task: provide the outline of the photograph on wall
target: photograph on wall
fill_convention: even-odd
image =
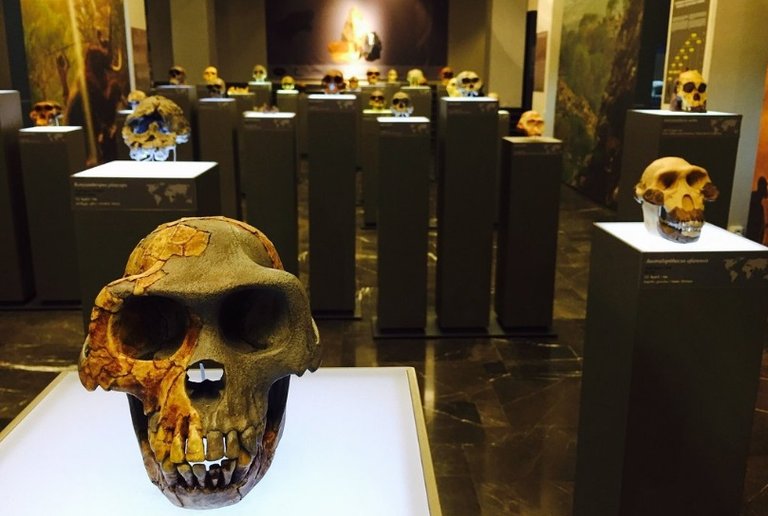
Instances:
[[[124,98],[130,89],[123,0],[104,0],[97,2],[86,0],[20,0],[31,97],[32,104],[42,101],[56,101],[63,107],[63,124],[83,127],[88,147],[88,165],[115,160],[117,138],[120,132],[115,123],[116,111],[123,106]]]
[[[674,94],[675,83],[680,73],[690,70],[703,71],[705,45],[709,12],[709,6],[710,0],[674,0],[672,5],[667,56],[668,60],[666,65],[664,91],[664,103],[668,104]]]
[[[554,131],[556,138],[563,140],[564,165],[563,180],[598,202],[615,207],[620,168],[621,144],[626,112],[632,105],[637,76],[637,70],[643,14],[643,3],[629,0],[565,0]]]
[[[767,70],[764,90],[764,94],[761,115],[754,176],[749,205],[748,221],[745,236],[756,242],[768,245],[768,72]]]
[[[340,69],[347,75],[365,76],[365,70],[371,66],[401,65],[424,68],[425,72],[445,65],[447,57],[447,0],[338,0],[334,1],[316,0],[266,0],[267,47],[268,60],[272,68],[284,68],[289,74],[300,76],[322,75],[327,67],[333,66]]]

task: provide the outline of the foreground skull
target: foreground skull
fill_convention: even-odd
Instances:
[[[392,115],[396,117],[409,117],[413,111],[414,107],[411,103],[410,98],[408,94],[401,91],[394,94],[392,99],[391,106]]]
[[[267,78],[267,69],[262,65],[258,64],[253,67],[252,74],[253,81],[258,82],[266,82]]]
[[[542,136],[543,133],[544,121],[540,114],[536,111],[531,110],[523,113],[518,121],[517,128],[528,136]]]
[[[161,96],[150,96],[141,101],[127,118],[122,130],[123,139],[130,149],[129,154],[132,160],[143,161],[165,161],[178,144],[187,142],[190,134],[190,127],[180,107],[169,99]]]
[[[293,77],[289,75],[285,75],[281,80],[281,89],[286,90],[294,90],[295,88],[295,81]]]
[[[335,69],[333,69],[328,71],[321,81],[323,89],[326,94],[337,94],[343,92],[345,88],[345,83],[342,72]]]
[[[80,380],[87,389],[115,390],[128,393],[132,420],[149,477],[174,504],[192,508],[215,508],[238,502],[263,476],[270,465],[283,428],[290,375],[317,369],[320,358],[318,337],[303,287],[296,277],[284,271],[274,246],[260,231],[244,223],[222,217],[185,218],[158,227],[138,244],[129,257],[124,276],[104,287],[95,300],[88,332],[79,361]]]
[[[35,104],[29,114],[29,116],[36,126],[59,126],[63,113],[62,106],[57,101],[47,100]]]
[[[169,83],[173,85],[186,85],[186,72],[184,68],[180,66],[176,65],[169,69]]]
[[[675,98],[670,106],[672,110],[676,110],[690,112],[707,112],[707,95],[706,93],[707,85],[699,71],[693,70],[681,72],[675,85]]]
[[[713,201],[718,197],[719,191],[711,181],[707,171],[700,167],[691,164],[679,157],[664,157],[654,161],[645,169],[639,182],[635,187],[635,199],[642,204],[645,225],[649,232],[656,233],[669,240],[681,243],[693,242],[698,240],[704,221],[704,201]]]
[[[466,97],[479,96],[483,84],[478,75],[473,71],[461,71],[456,77],[456,86],[460,95]]]

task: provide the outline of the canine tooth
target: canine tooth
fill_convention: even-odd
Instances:
[[[251,457],[246,450],[242,450],[236,461],[235,460],[236,464],[234,476],[235,480],[238,481],[244,477],[251,465]]]
[[[213,487],[218,487],[221,477],[221,470],[220,465],[214,464],[210,466],[208,473],[211,483]]]
[[[229,458],[235,459],[239,456],[240,452],[240,445],[237,433],[235,430],[231,430],[231,431],[227,433],[226,440],[226,457]]]
[[[200,487],[205,487],[205,481],[207,472],[206,469],[205,464],[200,463],[192,465],[192,472],[196,478]]]
[[[162,462],[161,467],[162,473],[166,481],[170,485],[175,485],[178,481],[178,477],[177,473],[176,466],[170,459],[166,459]]]
[[[231,482],[232,476],[236,466],[236,460],[226,459],[222,461],[221,473],[222,472],[223,485],[226,486]]]
[[[185,458],[184,449],[184,441],[181,434],[176,434],[174,435],[170,451],[170,460],[174,463],[178,464],[184,462]]]
[[[187,441],[186,458],[188,462],[202,462],[205,458],[203,442],[199,432],[195,427],[190,427],[189,433],[189,437]]]
[[[207,441],[206,460],[212,461],[220,459],[224,456],[224,438],[221,432],[217,431],[210,431],[207,435]]]
[[[240,444],[245,448],[252,454],[256,453],[260,444],[260,437],[253,426],[248,426],[242,433],[240,437]]]
[[[177,471],[183,478],[188,486],[194,486],[193,480],[193,476],[192,467],[187,463],[182,463],[177,466]]]

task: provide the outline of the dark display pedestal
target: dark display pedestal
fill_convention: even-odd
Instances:
[[[93,302],[100,289],[109,282],[122,276],[129,255],[141,239],[161,224],[174,221],[182,217],[218,215],[220,211],[219,182],[216,162],[152,162],[114,161],[73,175],[70,179],[72,208],[74,212],[74,230],[76,234],[84,322],[87,326]]]
[[[200,160],[218,162],[219,188],[221,199],[221,214],[228,217],[239,219],[241,215],[240,203],[241,199],[239,187],[236,152],[236,130],[239,119],[236,101],[230,98],[209,98],[198,101],[198,118],[199,148]]]
[[[727,226],[730,206],[741,121],[742,115],[716,112],[689,113],[660,110],[629,110],[626,117],[618,200],[617,221],[642,221],[642,210],[634,199],[634,188],[646,167],[657,158],[668,156],[680,157],[692,164],[706,169],[720,193],[716,202],[709,203],[706,208],[706,220],[723,228]]]
[[[364,214],[363,226],[374,227],[377,221],[379,178],[378,170],[379,164],[378,153],[379,137],[378,133],[379,129],[377,118],[392,115],[390,110],[379,111],[366,109],[362,114],[360,134],[360,144],[362,179],[362,191]]]
[[[276,103],[280,112],[299,113],[299,98],[300,94],[298,90],[278,90],[276,93]]]
[[[357,114],[357,101],[354,95],[308,95],[309,174],[309,216],[310,232],[309,241],[310,301],[313,312],[332,316],[353,317],[355,308],[355,189],[356,158],[355,141]]]
[[[298,129],[297,136],[298,151],[300,156],[307,156],[309,151],[308,134],[308,95],[300,92],[298,101],[297,124]]]
[[[377,326],[381,330],[425,329],[427,316],[427,254],[429,207],[430,123],[426,117],[397,118],[381,116],[378,120],[378,134],[379,190],[381,202],[378,209],[378,281]]]
[[[272,82],[258,82],[252,81],[248,83],[249,90],[255,94],[255,108],[258,109],[266,105],[271,107],[272,103]]]
[[[647,232],[641,222],[596,224],[592,241],[573,513],[577,516],[678,516],[682,515],[717,516],[741,513],[744,481],[768,312],[767,248],[707,223],[698,242],[679,245]]]
[[[502,140],[501,168],[495,299],[496,316],[503,328],[540,328],[548,330],[552,323],[560,189],[562,170],[562,146],[560,140],[542,137],[507,137]]]
[[[243,115],[239,136],[240,186],[245,198],[245,221],[263,231],[275,245],[285,269],[295,275],[299,275],[298,252],[297,170],[296,135],[296,115],[292,113],[266,113],[248,112]]]
[[[70,126],[48,127],[43,126],[19,130],[18,134],[28,221],[29,226],[36,296],[39,302],[78,301],[80,297],[72,211],[68,199],[69,176],[85,168],[86,157],[84,133],[81,127]]]
[[[0,233],[2,240],[0,247],[0,302],[24,302],[33,296],[33,280],[27,216],[24,198],[18,139],[18,132],[22,125],[21,105],[19,91],[0,90]]]
[[[129,109],[127,110],[117,110],[116,125],[118,132],[116,139],[116,155],[118,160],[129,160],[130,158],[129,151],[130,153],[130,148],[124,142],[121,132],[125,124],[126,119],[133,111]]]
[[[432,91],[430,87],[426,86],[404,86],[399,90],[408,94],[414,109],[410,116],[415,116],[432,117]]]
[[[198,97],[196,87],[192,85],[162,85],[155,88],[154,94],[166,97],[178,105],[182,110],[185,117],[194,131],[195,125],[195,114],[196,102]],[[194,159],[195,151],[194,142],[198,141],[197,137],[193,134],[188,143],[176,145],[176,161],[190,161]],[[199,98],[204,98],[208,95],[200,95]]]
[[[439,326],[444,329],[486,328],[489,320],[493,229],[495,215],[494,209],[495,181],[497,168],[498,104],[496,100],[486,97],[470,97],[452,98],[440,98],[439,162],[442,168],[438,180],[438,222],[436,286],[436,307]]]
[[[247,93],[240,93],[232,94],[228,95],[228,97],[235,100],[237,108],[238,115],[246,111],[254,110],[256,106],[255,104],[256,100],[255,94],[252,91]]]

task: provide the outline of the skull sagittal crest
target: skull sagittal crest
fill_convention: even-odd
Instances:
[[[659,234],[666,239],[681,243],[687,243],[697,241],[704,223],[704,201],[713,201],[720,195],[705,169],[691,164],[679,157],[664,157],[653,161],[645,170],[635,188],[635,199],[642,204],[645,227],[649,232]]]
[[[283,429],[290,375],[316,370],[320,360],[319,340],[303,287],[296,277],[284,271],[275,248],[263,233],[244,223],[222,217],[181,219],[158,227],[140,242],[129,257],[124,276],[106,285],[96,298],[79,363],[80,380],[88,390],[99,387],[128,393],[134,428],[149,478],[176,505],[192,508],[214,508],[236,503],[254,487],[270,466]]]

